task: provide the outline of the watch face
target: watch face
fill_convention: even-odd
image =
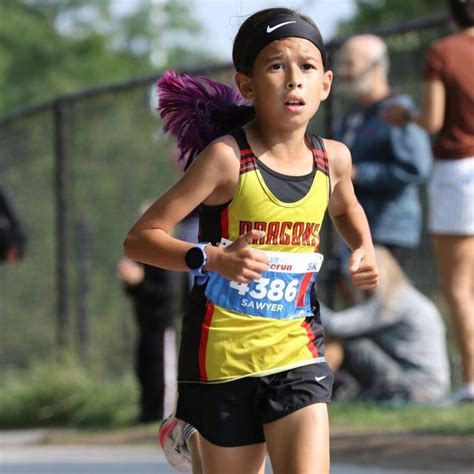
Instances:
[[[204,261],[203,251],[198,247],[194,247],[189,250],[188,251],[185,256],[185,262],[188,267],[192,270],[196,270],[198,269],[203,265]]]

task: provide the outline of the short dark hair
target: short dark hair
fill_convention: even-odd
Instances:
[[[469,9],[469,2],[472,2],[474,0],[448,0],[449,8],[454,20],[460,28],[466,28],[474,26],[474,4]]]
[[[248,17],[240,27],[234,40],[232,53],[233,63],[236,70],[245,74],[251,74],[253,67],[253,61],[249,56],[248,52],[251,47],[248,42],[252,35],[253,30],[258,26],[267,21],[283,16],[295,16],[307,22],[319,32],[318,28],[312,19],[292,9],[284,8],[270,8],[261,10]]]

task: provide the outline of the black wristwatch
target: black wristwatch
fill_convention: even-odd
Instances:
[[[190,272],[193,276],[198,277],[198,281],[201,285],[208,277],[208,272],[204,271],[203,268],[207,262],[207,256],[204,249],[211,244],[209,243],[199,243],[194,246],[187,251],[185,255],[185,262]]]

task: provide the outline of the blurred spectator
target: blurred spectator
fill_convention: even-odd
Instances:
[[[25,252],[27,239],[25,227],[11,200],[4,190],[0,187],[0,263],[12,264],[17,262],[23,257]]]
[[[136,375],[140,385],[140,413],[138,421],[144,423],[160,420],[172,409],[173,401],[165,406],[165,398],[174,398],[176,390],[176,353],[175,332],[173,315],[172,288],[168,271],[152,266],[146,265],[124,258],[118,264],[117,271],[118,277],[124,282],[127,295],[133,300],[134,308],[138,330],[138,339],[136,347],[135,364]]]
[[[445,329],[441,315],[434,304],[412,286],[395,260],[388,250],[382,247],[376,247],[376,256],[380,274],[380,285],[368,294],[366,301],[346,310],[335,312],[321,306],[321,316],[328,340],[325,356],[335,372],[341,365],[354,378],[361,389],[356,398],[360,400],[434,402],[442,401],[448,393],[450,382],[450,373],[445,338]]]
[[[380,113],[390,103],[402,104],[410,110],[414,107],[411,98],[406,95],[392,92],[388,82],[389,60],[386,45],[380,38],[372,35],[358,35],[346,40],[338,57],[336,68],[336,93],[353,102],[353,109],[340,119],[336,129],[335,138],[345,143],[351,151],[353,163],[353,181],[357,197],[364,209],[368,219],[374,243],[387,247],[403,266],[412,251],[419,244],[422,224],[422,213],[418,186],[428,178],[432,159],[429,136],[423,129],[413,123],[402,127],[391,125],[381,118]]]
[[[429,186],[429,226],[433,235],[435,255],[444,293],[452,316],[457,343],[461,355],[463,370],[463,384],[452,397],[452,401],[474,401],[474,68],[474,0],[449,0],[451,15],[460,30],[434,43],[425,57],[423,105],[420,113],[400,107],[390,107],[384,115],[385,119],[399,125],[416,122],[431,133],[439,132],[434,147],[435,163],[433,176]]]
[[[138,337],[135,356],[135,372],[140,385],[140,413],[138,421],[144,423],[161,420],[173,409],[176,391],[176,342],[174,322],[174,289],[170,271],[136,262],[124,257],[117,265],[117,277],[123,281],[126,294],[132,298],[138,331]],[[145,212],[150,203],[144,203],[140,209],[141,213]]]

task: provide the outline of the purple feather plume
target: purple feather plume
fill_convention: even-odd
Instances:
[[[243,125],[253,118],[253,106],[243,98],[237,90],[203,76],[179,75],[174,71],[166,71],[157,83],[158,97],[158,105],[157,109],[164,122],[164,131],[169,133],[177,139],[179,155],[178,160],[186,160],[185,169],[189,166],[196,155],[201,151],[212,141],[220,136],[224,135],[234,128]]]

